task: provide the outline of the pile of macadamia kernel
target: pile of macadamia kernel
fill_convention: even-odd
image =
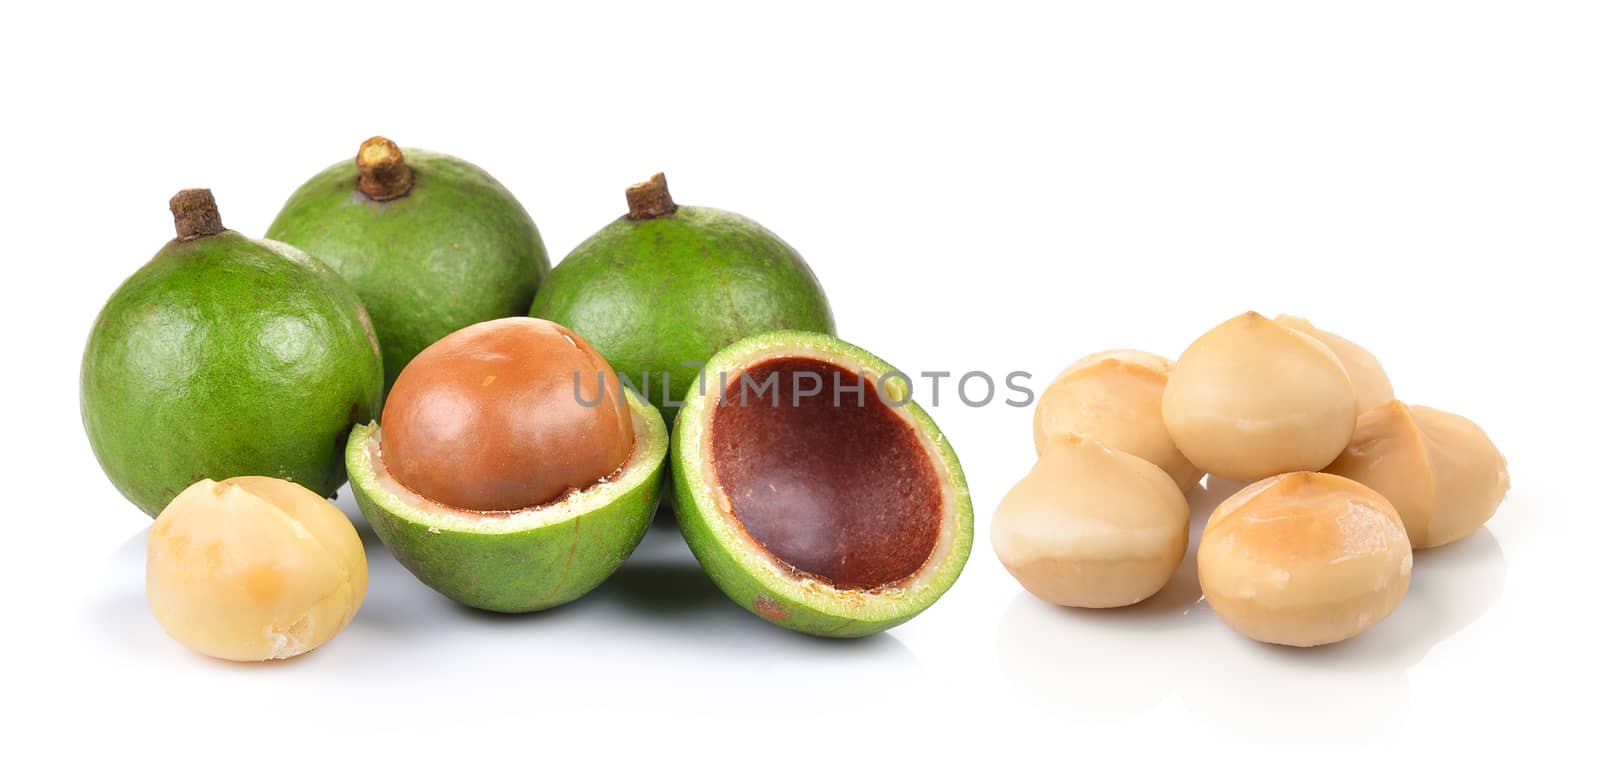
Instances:
[[[1230,626],[1256,641],[1311,647],[1352,638],[1391,614],[1409,588],[1413,550],[1452,543],[1477,530],[1492,516],[1510,487],[1505,459],[1478,425],[1460,416],[1396,400],[1385,370],[1368,350],[1295,317],[1268,318],[1250,311],[1219,325],[1192,343],[1175,363],[1151,353],[1122,349],[1091,355],[1067,367],[1040,396],[1033,423],[1038,462],[1002,500],[992,522],[991,541],[1002,563],[1027,590],[1051,603],[1087,609],[1135,604],[1157,593],[1175,573],[1187,550],[1190,512],[1185,494],[1206,474],[1249,484],[1216,507],[1203,529],[1197,555],[1199,583],[1208,605]]]

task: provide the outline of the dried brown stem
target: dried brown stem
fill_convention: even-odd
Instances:
[[[375,136],[362,143],[356,161],[360,173],[358,188],[372,200],[385,201],[403,197],[411,191],[415,178],[412,170],[406,163],[399,147],[387,138],[380,136]]]
[[[169,208],[173,215],[177,239],[185,241],[221,233],[225,230],[213,194],[208,188],[183,189],[172,197],[169,203]]]
[[[664,174],[656,173],[647,181],[627,187],[626,196],[629,207],[628,219],[643,220],[669,215],[678,210],[670,195]]]

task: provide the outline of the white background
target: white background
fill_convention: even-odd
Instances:
[[[269,6],[33,3],[0,12],[0,131],[3,135],[5,467],[3,749],[37,760],[91,755],[116,764],[211,759],[282,764],[434,757],[456,764],[495,754],[520,763],[826,761],[851,765],[875,754],[904,762],[1006,753],[1048,765],[1177,750],[1198,762],[1229,756],[1211,743],[1388,743],[1427,755],[1449,746],[1551,747],[1592,733],[1595,625],[1594,260],[1600,253],[1600,30],[1592,4],[1527,2],[797,4],[564,4],[485,10],[464,2],[343,8],[326,2]],[[993,505],[1032,462],[1029,409],[963,407],[946,392],[933,412],[966,462],[979,532],[967,572],[942,602],[909,624],[864,642],[824,642],[776,630],[728,603],[700,573],[671,527],[656,527],[636,558],[591,597],[543,615],[507,618],[461,610],[417,583],[378,546],[369,546],[372,590],[352,627],[324,648],[287,664],[231,665],[195,656],[164,637],[143,603],[143,516],[99,473],[77,416],[77,367],[87,329],[104,298],[172,235],[165,201],[182,186],[213,187],[228,226],[258,236],[297,184],[375,134],[465,157],[495,173],[535,216],[554,260],[624,210],[622,187],[664,170],[679,202],[735,209],[764,223],[804,253],[831,295],[841,335],[910,370],[1032,370],[1039,385],[1081,354],[1131,345],[1174,356],[1199,332],[1246,309],[1295,313],[1367,345],[1384,361],[1402,398],[1466,414],[1484,427],[1510,459],[1512,492],[1485,533],[1418,558],[1412,593],[1388,622],[1346,644],[1306,653],[1262,646],[1233,635],[1196,598],[1192,560],[1149,606],[1097,613],[1054,610],[1023,593],[996,562],[986,536]],[[1197,524],[1217,494],[1197,493]],[[1366,762],[1400,754],[1364,749]]]

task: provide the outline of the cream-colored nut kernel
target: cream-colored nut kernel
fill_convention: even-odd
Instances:
[[[1315,327],[1307,319],[1286,315],[1277,315],[1275,321],[1290,328],[1308,334],[1325,344],[1340,360],[1351,380],[1356,396],[1358,413],[1363,413],[1394,398],[1394,392],[1388,375],[1376,357],[1365,348],[1341,336]]]
[[[345,627],[358,610],[367,588],[367,565],[360,537],[344,514],[320,495],[291,482],[271,477],[240,477],[218,482],[201,479],[172,500],[153,524],[148,537],[146,595],[156,619],[170,636],[193,651],[228,660],[251,661],[288,658],[319,647]]]
[[[1322,473],[1296,472],[1262,480],[1245,488],[1220,504],[1209,518],[1198,547],[1198,575],[1207,603],[1232,628],[1257,641],[1303,647],[1337,642],[1360,634],[1392,613],[1409,588],[1413,556],[1399,514],[1382,495],[1350,479]]]
[[[1051,440],[1030,472],[1002,500],[992,521],[991,539],[998,558],[1026,590],[1043,599],[1062,606],[1097,608],[1130,605],[1154,595],[1173,576],[1187,548],[1189,510],[1184,495],[1168,474],[1152,463],[1080,435],[1068,435]]]
[[[1404,522],[1413,547],[1420,549],[1451,543],[1473,533],[1492,517],[1510,488],[1506,460],[1482,429],[1466,418],[1438,410],[1392,400],[1362,414],[1349,447],[1326,471],[1366,484],[1392,502]]]
[[[1200,470],[1231,479],[1248,482],[1292,471],[1320,470],[1335,459],[1350,441],[1357,417],[1355,392],[1349,377],[1336,355],[1321,341],[1251,311],[1217,326],[1192,343],[1175,363],[1163,395],[1161,414],[1178,449]]]
[[[1203,474],[1180,452],[1170,436],[1161,416],[1162,395],[1173,363],[1164,357],[1137,350],[1113,350],[1083,357],[1057,376],[1038,398],[1033,421],[1036,451],[1041,453],[1051,438],[1074,434],[1089,436],[1116,450],[1121,450],[1155,464],[1168,473],[1184,493],[1196,485]]]

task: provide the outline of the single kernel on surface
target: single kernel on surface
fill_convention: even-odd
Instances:
[[[1364,632],[1391,614],[1409,589],[1413,561],[1411,547],[1399,514],[1382,495],[1347,478],[1317,472],[1295,472],[1262,480],[1243,489],[1217,506],[1209,519],[1199,542],[1197,560],[1199,580],[1208,605],[1231,627],[1250,638],[1267,643],[1305,647],[1338,642]]]
[[[157,518],[148,536],[146,588],[151,610],[167,634],[194,651],[226,660],[251,661],[288,658],[311,650],[328,641],[350,622],[363,600],[367,584],[367,565],[362,544],[352,524],[338,508],[312,491],[283,479],[251,476],[216,482],[204,478],[178,495]]]

